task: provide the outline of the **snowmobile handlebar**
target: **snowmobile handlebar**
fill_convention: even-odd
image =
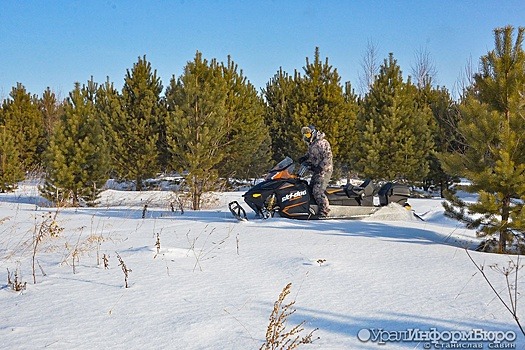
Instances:
[[[308,172],[309,166],[307,164],[303,163],[302,164],[301,163],[298,171],[297,174],[300,178],[301,177],[306,173],[307,170]]]

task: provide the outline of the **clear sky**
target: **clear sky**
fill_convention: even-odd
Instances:
[[[181,0],[171,1],[149,0],[1,0],[0,13],[0,99],[6,98],[18,81],[31,93],[40,95],[48,86],[62,97],[66,97],[76,81],[83,83],[93,76],[95,81],[104,82],[107,76],[120,90],[126,71],[144,54],[166,87],[173,74],[179,76],[187,62],[193,60],[197,49],[205,58],[226,61],[229,55],[253,84],[260,90],[280,68],[291,74],[305,65],[306,57],[313,58],[315,47],[319,47],[322,60],[328,57],[330,65],[338,69],[342,82],[349,81],[358,90],[361,65],[369,42],[378,48],[379,64],[392,52],[406,77],[415,63],[416,52],[427,51],[437,70],[437,83],[452,90],[470,60],[476,67],[480,57],[494,48],[493,28],[509,25],[525,27],[525,0],[511,0],[369,1],[293,0],[223,0]]]

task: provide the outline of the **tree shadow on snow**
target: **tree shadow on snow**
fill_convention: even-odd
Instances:
[[[440,233],[423,228],[396,226],[388,223],[354,220],[325,220],[321,221],[293,221],[292,225],[294,229],[301,229],[307,231],[313,231],[318,234],[338,236],[359,237],[377,238],[404,243],[418,244],[427,245],[436,244],[453,246],[461,248],[474,249],[479,245],[479,241],[475,238],[471,237],[461,237],[454,233],[455,229],[451,227],[448,234]],[[269,227],[282,228],[281,220],[291,220],[279,218],[280,226],[272,225],[272,221],[267,221]]]
[[[230,212],[220,211],[213,211],[209,210],[201,211],[186,210],[182,215],[180,211],[171,211],[166,209],[154,208],[139,208],[135,207],[119,208],[114,207],[104,208],[99,207],[87,208],[84,207],[80,208],[70,208],[60,209],[63,214],[82,214],[92,216],[126,219],[143,220],[165,220],[186,221],[208,223],[213,223],[229,221],[235,223],[239,221],[233,218]],[[43,207],[41,210],[47,209]]]
[[[38,206],[44,206],[50,203],[44,198],[38,195],[33,195],[13,193],[0,193],[0,202],[15,204],[28,204]]]

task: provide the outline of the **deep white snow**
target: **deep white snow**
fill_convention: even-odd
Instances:
[[[23,183],[15,193],[0,195],[0,343],[4,349],[256,349],[263,343],[272,305],[286,284],[292,282],[292,290],[288,301],[295,300],[296,313],[289,318],[289,327],[306,320],[304,333],[318,327],[314,343],[299,347],[306,349],[420,349],[444,345],[425,342],[363,342],[359,339],[379,329],[396,332],[411,329],[446,331],[467,331],[478,329],[493,332],[515,332],[517,339],[509,344],[518,349],[525,348],[525,341],[514,321],[467,256],[465,248],[474,248],[479,241],[473,231],[444,216],[440,199],[409,199],[412,209],[425,220],[420,220],[404,209],[389,207],[364,220],[296,221],[280,218],[239,222],[230,215],[226,203],[235,199],[242,203],[241,192],[217,193],[211,195],[205,210],[198,212],[188,210],[182,215],[169,209],[176,195],[166,191],[147,192],[105,191],[98,208],[70,208],[62,209],[42,207],[36,184]],[[470,251],[477,264],[483,264],[496,289],[508,300],[504,277],[488,265],[506,266],[512,257]],[[46,235],[36,249],[36,285],[32,275],[34,236],[56,214],[55,237]],[[8,285],[8,271],[22,274],[17,277],[28,284],[23,292],[15,292]],[[129,288],[124,288],[124,274],[117,253],[129,270]],[[521,294],[525,289],[520,272],[517,288]],[[109,257],[109,268],[105,270],[102,260],[104,254]],[[518,315],[525,315],[525,306],[518,304]],[[489,348],[489,343],[469,342]],[[157,254],[157,233],[161,247]],[[148,207],[142,218],[145,203]]]

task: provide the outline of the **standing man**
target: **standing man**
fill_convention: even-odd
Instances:
[[[325,134],[316,129],[313,125],[302,127],[301,132],[303,136],[303,140],[308,144],[308,150],[307,154],[299,159],[299,163],[307,163],[313,173],[310,185],[312,188],[312,194],[319,207],[318,214],[318,218],[325,218],[330,211],[328,199],[325,192],[333,172],[333,159],[330,143],[325,138]]]

